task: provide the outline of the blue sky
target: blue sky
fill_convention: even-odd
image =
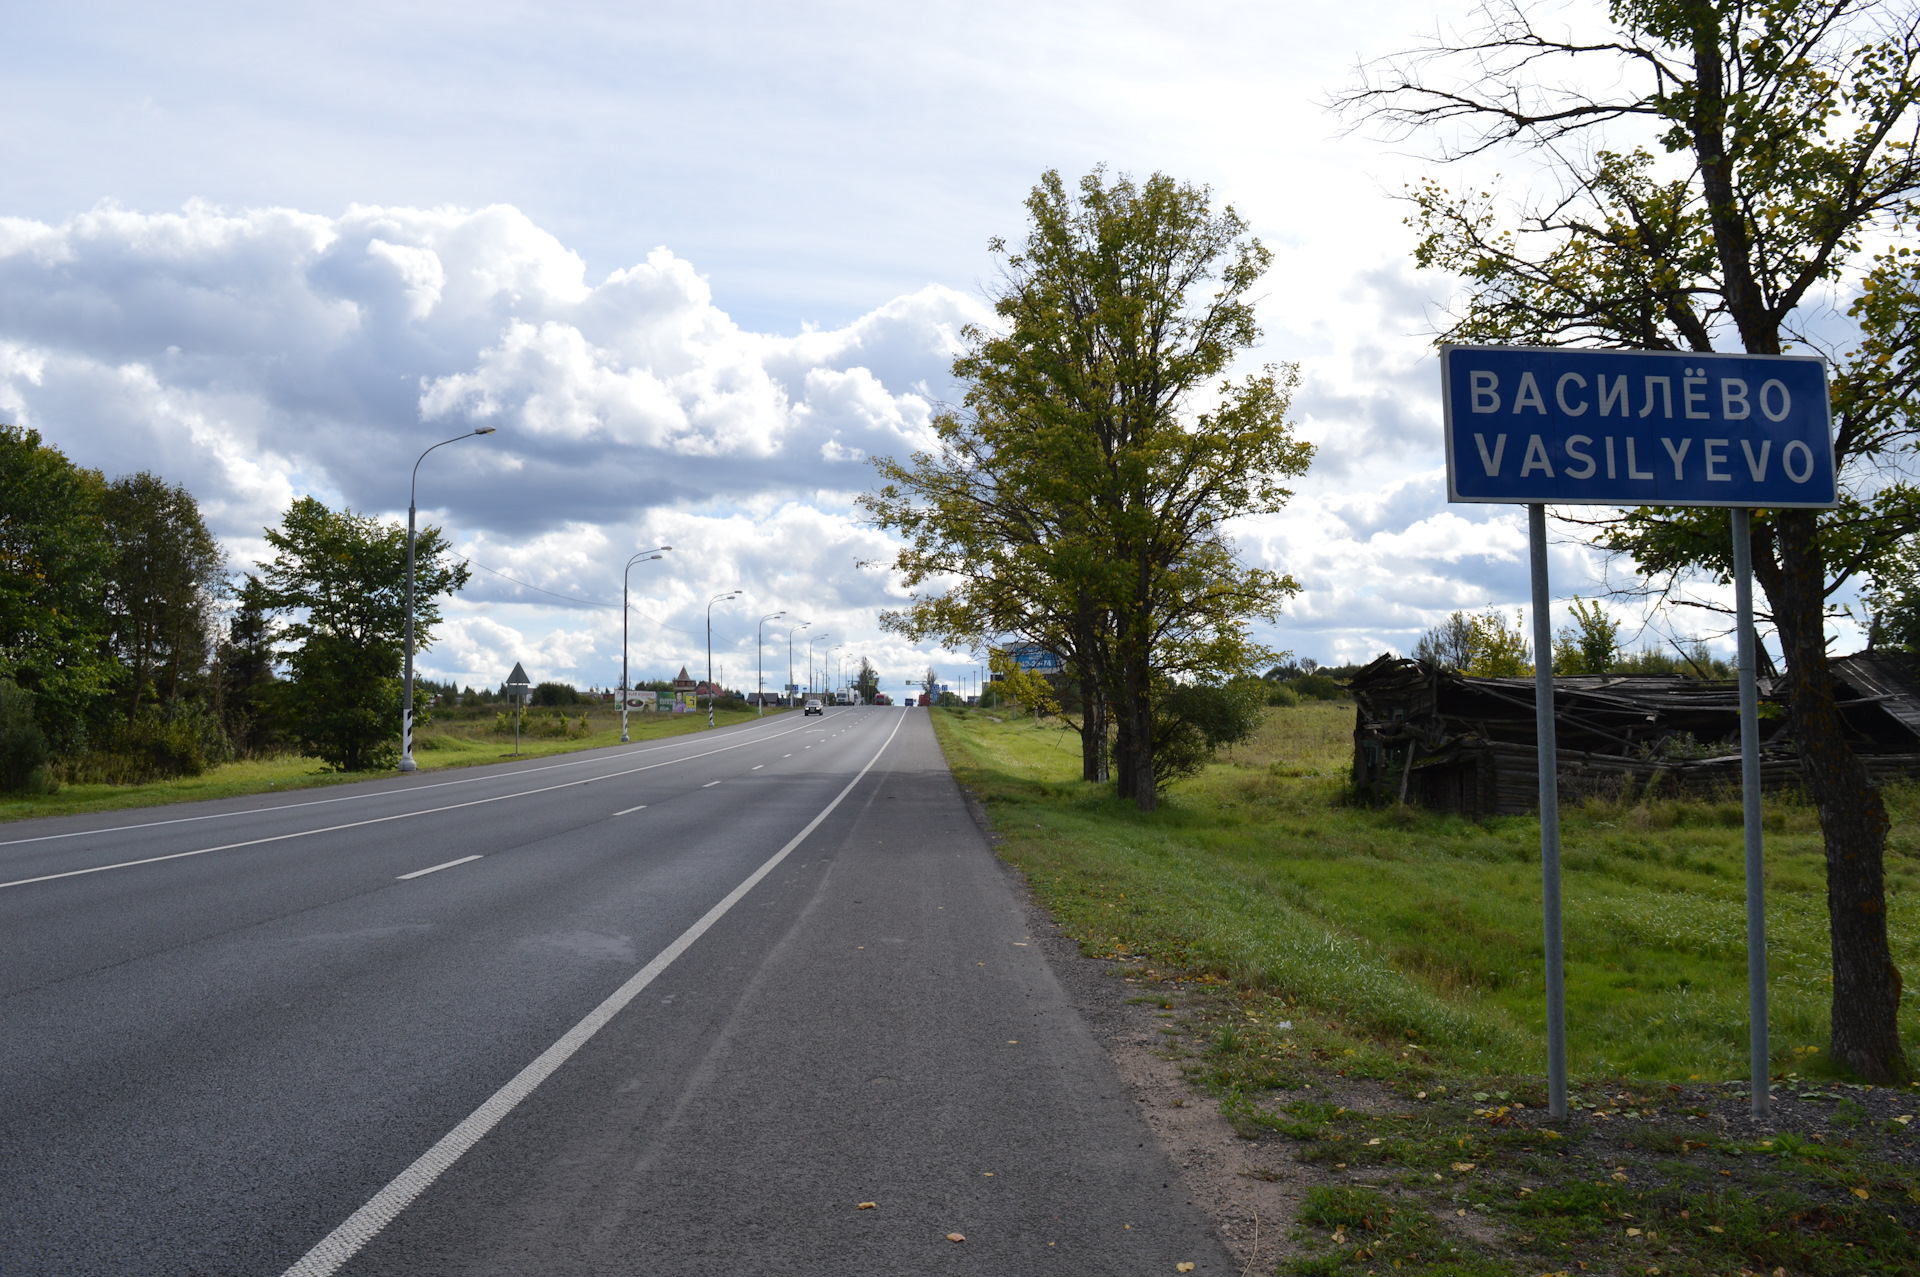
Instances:
[[[281,10],[255,5],[8,5],[10,101],[0,132],[1,417],[33,426],[79,461],[116,473],[148,467],[195,490],[240,567],[260,553],[259,533],[298,492],[403,516],[407,467],[426,444],[484,422],[499,434],[437,452],[422,473],[421,503],[474,560],[551,592],[537,595],[484,572],[450,610],[427,671],[493,683],[518,659],[536,676],[606,684],[618,671],[620,567],[630,550],[671,542],[675,554],[635,570],[634,669],[656,677],[704,654],[701,612],[710,594],[739,587],[749,599],[716,611],[716,643],[731,682],[746,682],[758,616],[786,610],[897,676],[965,662],[966,653],[914,650],[879,632],[874,613],[899,597],[883,575],[855,566],[888,548],[853,512],[871,455],[921,443],[963,324],[983,319],[991,236],[1021,234],[1021,200],[1043,169],[1169,172],[1235,204],[1277,254],[1260,303],[1267,338],[1248,360],[1302,363],[1297,422],[1321,453],[1289,512],[1238,529],[1248,557],[1294,572],[1307,587],[1268,641],[1327,662],[1401,649],[1452,608],[1517,603],[1526,592],[1519,512],[1445,505],[1429,320],[1449,281],[1415,276],[1395,194],[1422,169],[1417,159],[1339,129],[1322,105],[1362,59],[1390,52],[1452,11],[1421,4],[786,5],[347,4]],[[1560,593],[1593,593],[1602,563],[1570,543],[1553,556]]]

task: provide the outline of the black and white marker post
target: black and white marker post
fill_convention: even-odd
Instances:
[[[1727,507],[1730,511],[1737,616],[1748,942],[1751,1102],[1755,1117],[1768,1111],[1769,1060],[1756,652],[1752,610],[1751,523],[1753,509],[1830,508],[1838,503],[1824,360],[1808,357],[1448,345],[1441,352],[1449,501],[1528,506],[1534,635],[1550,1115],[1565,1118],[1568,1107],[1557,768],[1546,514],[1547,505]]]

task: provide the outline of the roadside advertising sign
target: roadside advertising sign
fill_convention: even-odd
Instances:
[[[1441,352],[1445,460],[1449,501],[1525,504],[1529,513],[1538,777],[1542,856],[1550,1114],[1567,1116],[1567,1079],[1555,703],[1545,510],[1548,505],[1728,507],[1731,511],[1745,824],[1749,979],[1751,1109],[1757,1118],[1768,1113],[1769,1058],[1757,687],[1752,599],[1751,510],[1834,507],[1838,502],[1825,362],[1817,357],[1448,345]],[[1414,768],[1419,741],[1408,741],[1401,792]]]

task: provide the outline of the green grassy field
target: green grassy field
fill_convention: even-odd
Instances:
[[[19,795],[0,798],[0,821],[159,805],[329,785],[378,778],[390,772],[346,773],[330,771],[317,759],[292,754],[226,763],[199,775],[141,785],[69,784],[53,795]],[[497,731],[495,709],[444,712],[415,735],[415,759],[422,771],[493,764],[514,758],[512,729]],[[609,746],[620,741],[618,709],[596,704],[567,710],[568,734],[559,734],[554,714],[539,710],[529,711],[523,726],[519,758],[541,757]],[[636,742],[706,730],[706,714],[635,714],[630,715],[629,735]],[[716,714],[716,727],[751,720],[754,712],[734,710]]]
[[[1540,1073],[1545,1060],[1538,820],[1511,817],[1480,824],[1408,809],[1368,810],[1340,802],[1351,757],[1352,706],[1313,703],[1269,711],[1258,737],[1170,791],[1162,809],[1147,817],[1079,779],[1078,736],[1051,723],[994,722],[982,712],[937,712],[934,721],[957,776],[984,799],[1008,860],[1023,870],[1042,901],[1090,953],[1125,955],[1219,977],[1330,1014],[1362,1055],[1484,1074]],[[1570,1063],[1575,1075],[1681,1080],[1739,1078],[1746,1070],[1746,962],[1740,807],[1729,800],[1574,806],[1562,818]],[[1830,991],[1821,842],[1814,810],[1790,799],[1769,799],[1766,809],[1772,1038],[1777,1071],[1822,1074]],[[1889,791],[1895,822],[1888,855],[1889,917],[1896,957],[1911,980],[1920,969],[1920,916],[1916,916],[1916,787]],[[1902,1004],[1902,1034],[1911,1042],[1920,1024],[1912,996]]]

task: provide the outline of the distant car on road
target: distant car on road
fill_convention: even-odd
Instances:
[[[819,715],[823,716],[824,712],[821,700],[817,698],[810,698],[805,701],[803,716]]]

